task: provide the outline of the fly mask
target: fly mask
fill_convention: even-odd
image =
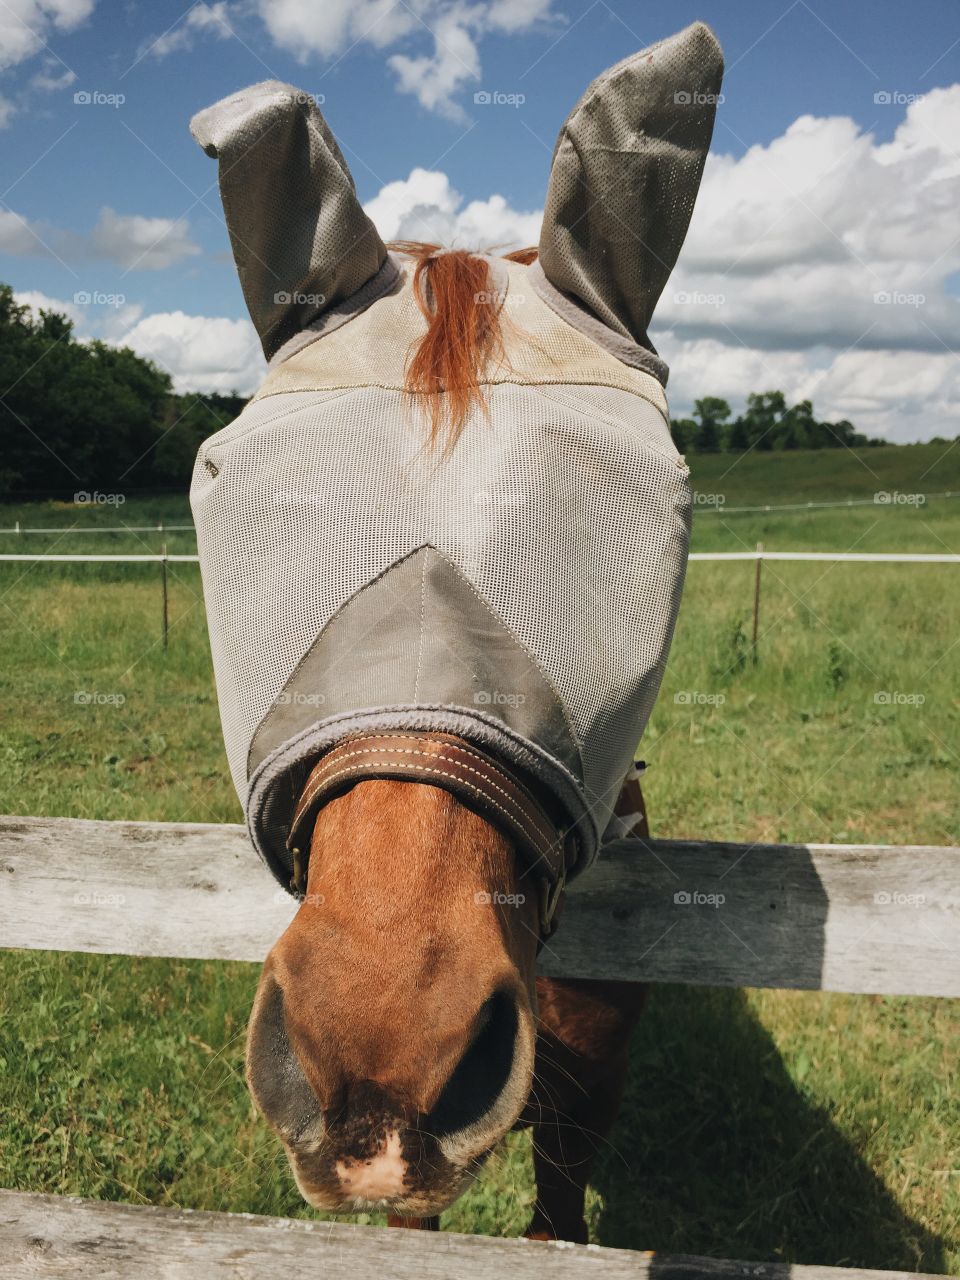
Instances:
[[[667,369],[646,336],[650,318],[684,240],[708,148],[722,72],[722,52],[707,26],[698,24],[609,68],[591,84],[562,127],[553,157],[537,262],[527,267],[482,254],[502,321],[502,350],[480,374],[486,405],[473,408],[448,452],[432,451],[403,381],[410,353],[427,328],[413,291],[411,258],[386,248],[360,204],[345,160],[313,99],[275,81],[253,86],[196,115],[194,137],[219,163],[221,196],[244,295],[270,364],[266,379],[239,418],[203,443],[191,490],[221,715],[229,762],[254,844],[283,885],[290,880],[304,814],[294,814],[310,775],[334,752],[403,751],[403,741],[428,742],[484,776],[485,795],[471,800],[496,822],[495,787],[520,786],[519,810],[553,832],[553,854],[541,852],[552,884],[579,872],[595,858],[660,684],[682,590],[691,513],[688,472],[671,439],[664,387]],[[515,837],[524,825],[513,810],[499,819]],[[455,790],[445,764],[437,781]]]

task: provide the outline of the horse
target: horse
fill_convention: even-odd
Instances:
[[[643,985],[538,977],[536,959],[563,921],[566,882],[588,870],[611,836],[649,835],[633,757],[662,676],[682,588],[690,515],[688,473],[670,438],[664,364],[647,336],[648,322],[683,242],[710,140],[723,59],[713,34],[700,23],[611,67],[588,87],[557,140],[539,246],[500,255],[407,239],[384,244],[360,205],[344,157],[313,99],[270,81],[200,111],[190,127],[220,167],[220,190],[245,298],[270,364],[265,381],[239,418],[201,445],[191,491],[225,743],[255,849],[300,906],[264,962],[247,1031],[246,1078],[256,1106],[282,1143],[303,1199],[325,1212],[385,1211],[391,1225],[432,1229],[510,1130],[532,1125],[537,1194],[528,1236],[585,1242],[584,1197],[593,1158],[615,1121],[627,1069],[629,1037],[644,1007]]]

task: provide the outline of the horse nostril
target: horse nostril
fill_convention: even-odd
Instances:
[[[466,1128],[486,1114],[508,1081],[513,1063],[518,1021],[517,1000],[511,992],[495,992],[482,1006],[475,1021],[472,1041],[445,1085],[431,1112],[425,1117],[424,1128],[438,1139]]]

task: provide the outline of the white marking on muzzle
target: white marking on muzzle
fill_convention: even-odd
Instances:
[[[344,1195],[366,1201],[377,1201],[398,1196],[404,1193],[404,1180],[408,1166],[401,1153],[401,1139],[396,1129],[387,1133],[386,1141],[378,1152],[367,1161],[336,1161],[335,1168]]]

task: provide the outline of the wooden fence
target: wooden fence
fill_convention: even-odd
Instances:
[[[543,950],[540,969],[550,975],[869,993],[960,996],[960,848],[918,846],[760,845],[655,840],[613,844],[593,871],[570,887],[561,931]],[[350,1275],[355,1280],[483,1277],[509,1271],[519,1280],[540,1276],[687,1280],[761,1277],[765,1280],[845,1280],[908,1274],[666,1257],[596,1247],[554,1244],[151,1208],[4,1191],[0,1193],[0,1277],[69,1280],[124,1280],[135,1275],[164,1280],[202,1274],[205,1280],[287,1280],[293,1267]],[[119,823],[24,817],[0,818],[0,946],[139,955],[260,961],[291,918],[295,905],[255,858],[243,827],[196,824]]]

